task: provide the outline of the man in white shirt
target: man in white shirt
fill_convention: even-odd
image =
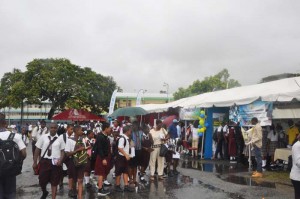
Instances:
[[[123,134],[118,140],[118,153],[116,158],[115,169],[116,180],[115,189],[116,191],[121,192],[123,191],[120,186],[121,175],[123,174],[124,186],[124,191],[127,191],[132,192],[133,190],[129,187],[128,182],[128,162],[130,159],[130,145],[129,138],[131,135],[132,127],[130,126],[124,126],[123,129]]]
[[[0,198],[16,198],[16,176],[1,176],[0,179]],[[7,123],[6,125],[5,114],[0,113],[0,139],[3,140],[7,140],[11,132],[6,129]],[[26,157],[26,147],[22,139],[20,134],[14,134],[14,136],[13,141],[17,144],[19,149],[21,153],[22,158],[25,159]]]
[[[64,161],[65,164],[68,169],[67,168],[68,180],[68,185],[69,191],[68,196],[71,197],[75,197],[75,195],[73,191],[73,181],[74,173],[72,169],[69,169],[70,166],[68,165],[72,164],[73,160],[72,157],[65,156]],[[73,130],[74,126],[73,124],[68,124],[66,130],[66,132],[59,136],[59,139],[63,140],[63,141],[66,145],[67,140],[70,139],[74,139],[74,134]],[[63,186],[63,176],[60,185],[60,190]]]
[[[47,129],[45,120],[42,120],[40,123],[40,127],[37,123],[37,126],[33,129],[32,134],[32,149],[33,157],[35,152],[36,147],[36,143],[42,135],[46,134],[48,133],[48,129]]]
[[[62,174],[62,165],[64,154],[65,144],[62,139],[58,139],[57,130],[57,124],[51,122],[50,127],[50,133],[42,135],[39,139],[36,144],[36,149],[34,154],[34,158],[33,169],[37,169],[37,161],[39,156],[41,156],[40,164],[39,179],[39,183],[43,192],[41,199],[46,199],[49,193],[46,189],[47,185],[50,181],[52,193],[52,198],[56,198],[57,188],[60,181]]]
[[[82,141],[83,131],[82,132],[82,127],[78,125],[77,125],[73,127],[74,133],[74,140],[72,139],[67,139],[65,150],[67,156],[73,156],[73,159],[75,154],[85,150],[86,150],[90,149],[84,146],[83,146],[79,148],[75,148],[76,144],[79,140]],[[81,165],[79,166],[75,166],[74,162],[70,162],[68,170],[69,169],[73,169],[74,174],[76,174],[73,177],[73,181],[75,184],[78,183],[78,196],[77,194],[78,199],[82,199],[83,186],[83,182],[84,172],[86,164]],[[76,190],[74,189],[73,189],[74,191]]]
[[[28,128],[28,132],[30,136],[31,136],[31,135],[33,128],[32,124],[30,123],[29,122]]]
[[[229,155],[228,153],[229,149],[228,151],[229,147],[229,136],[228,138],[229,133],[229,129],[226,121],[223,121],[222,125],[223,127],[222,131],[224,136],[224,143],[223,141],[224,149],[224,158],[227,160],[229,160]]]

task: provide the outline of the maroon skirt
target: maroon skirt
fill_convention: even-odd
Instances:
[[[109,173],[111,169],[110,160],[111,158],[109,157],[105,158],[107,162],[107,165],[103,165],[103,160],[105,159],[103,159],[98,155],[96,159],[95,166],[95,175],[102,176],[106,177]]]

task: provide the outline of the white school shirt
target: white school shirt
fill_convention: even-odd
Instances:
[[[76,143],[77,142],[73,139],[75,138],[71,138],[67,139],[65,150],[65,152],[70,152],[74,151]],[[85,141],[84,143],[83,141],[84,147],[86,147]]]
[[[20,134],[15,133],[15,135],[13,139],[14,142],[18,145],[19,149],[20,150],[25,149],[23,148],[27,148],[26,147],[23,141],[22,142],[22,138]],[[11,132],[12,131],[5,130],[7,131],[0,132],[0,139],[3,140],[7,140]]]
[[[118,141],[118,148],[120,148],[124,150],[126,154],[130,155],[129,150],[130,146],[129,139],[127,136],[128,135],[123,134],[122,136],[124,137],[120,137]],[[119,154],[122,156],[125,156],[120,152],[119,150]],[[124,141],[126,142],[125,147],[124,149]]]
[[[25,145],[27,145],[29,143],[29,139],[26,134],[21,134],[22,139]]]
[[[274,131],[272,130],[270,130],[267,136],[268,140],[269,138],[271,142],[277,142],[278,140],[278,134],[277,132],[274,136]]]
[[[293,145],[292,150],[292,164],[293,162],[292,168],[290,174],[290,179],[294,180],[295,181],[300,181],[300,152],[299,154],[300,150],[300,142],[298,141]]]
[[[40,128],[37,130],[37,127],[35,127],[32,133],[32,139],[36,141],[38,141],[42,135],[44,135],[48,133],[48,131],[47,127],[43,128],[44,129]]]
[[[53,159],[53,158],[57,159],[61,157],[61,150],[64,150],[65,148],[65,144],[63,140],[58,138],[58,135],[56,133],[56,135],[52,137],[50,134],[45,134],[40,137],[41,138],[37,141],[36,146],[37,148],[41,149],[41,156],[44,154],[49,145],[51,139],[52,141],[54,138],[55,137],[57,137],[57,138],[53,143],[51,147],[48,149],[52,149],[51,156],[48,156],[48,150],[46,153],[44,157],[44,158],[49,159]],[[50,138],[49,140],[49,136]]]

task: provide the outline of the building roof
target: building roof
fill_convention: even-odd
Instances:
[[[168,94],[164,93],[147,93],[147,92],[142,95],[142,97],[145,99],[167,99],[169,97],[171,99],[173,99],[173,94],[166,95]],[[124,98],[136,99],[137,97],[137,93],[127,93],[117,92],[116,97],[117,98],[122,98],[126,99]]]

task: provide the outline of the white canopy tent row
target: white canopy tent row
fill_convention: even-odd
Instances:
[[[206,93],[182,99],[168,103],[164,104],[153,104],[139,105],[143,108],[150,113],[157,113],[166,111],[170,108],[182,107],[183,108],[200,108],[223,107],[229,107],[235,105],[244,105],[249,104],[257,100],[265,101],[280,102],[291,102],[292,100],[296,100],[300,101],[300,77],[295,77],[264,83],[240,87],[224,90]]]

